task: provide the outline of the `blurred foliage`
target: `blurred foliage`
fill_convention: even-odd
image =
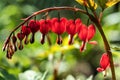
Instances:
[[[53,73],[55,68],[58,67],[58,79],[61,80],[91,80],[93,76],[96,80],[106,80],[110,80],[109,78],[111,77],[110,70],[108,71],[108,75],[105,79],[102,74],[103,73],[97,73],[96,69],[99,65],[99,60],[101,55],[104,51],[104,45],[102,41],[101,37],[98,31],[97,32],[93,40],[94,40],[98,41],[98,45],[94,46],[93,46],[89,44],[88,43],[86,51],[80,54],[79,47],[81,41],[75,35],[75,43],[72,45],[68,45],[68,38],[67,33],[66,33],[62,35],[63,39],[63,44],[61,45],[57,45],[56,42],[56,34],[52,33],[49,33],[50,38],[52,43],[52,45],[48,45],[47,39],[45,44],[43,45],[40,44],[40,40],[41,34],[38,32],[36,35],[36,40],[34,44],[32,44],[24,45],[24,50],[20,51],[17,51],[11,60],[8,60],[5,55],[5,52],[0,51],[0,80],[53,80]],[[34,12],[48,7],[59,6],[75,6],[84,9],[84,7],[83,6],[78,4],[75,0],[0,0],[0,46],[1,50],[6,37],[9,35],[10,31],[14,28],[20,23],[22,18],[25,18]],[[103,26],[103,28],[110,43],[114,57],[115,66],[117,78],[119,80],[120,78],[119,71],[120,73],[120,61],[119,63],[120,57],[120,36],[119,38],[120,32],[120,3],[117,3],[117,4],[113,6],[106,9],[103,13],[102,21],[101,22]],[[73,19],[74,17],[74,13],[70,11],[61,11],[61,16],[65,16],[69,19]],[[80,18],[81,18],[82,22],[86,24],[88,19],[89,18],[85,15],[77,12],[76,16]],[[57,13],[58,12],[54,11],[49,14],[50,17],[57,17]],[[101,10],[102,11],[99,7],[96,11],[97,11],[98,14]],[[37,17],[38,19],[41,15]]]

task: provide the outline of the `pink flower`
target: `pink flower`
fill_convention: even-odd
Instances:
[[[24,33],[27,37],[29,35],[31,31],[29,27],[28,26],[24,26],[23,24],[21,31],[22,29],[23,35]]]
[[[110,64],[109,57],[107,54],[108,53],[103,53],[101,58],[100,61],[100,67],[97,68],[97,71],[100,72],[104,71],[108,68]]]
[[[73,42],[73,37],[78,31],[79,26],[80,27],[82,22],[81,21],[80,19],[76,19],[75,21],[71,19],[72,20],[69,20],[66,27],[66,31],[70,36],[69,44],[72,44]]]
[[[40,25],[40,31],[42,34],[42,38],[41,42],[43,45],[45,37],[45,35],[50,31],[52,24],[51,26],[51,21],[50,20],[46,20],[42,19],[39,21]]]
[[[40,24],[39,26],[39,21],[35,20],[30,20],[28,25],[30,29],[33,34],[39,30]]]
[[[63,17],[59,19],[57,18],[53,18],[51,22],[52,22],[52,32],[56,33],[58,35],[57,42],[59,44],[63,43],[62,42],[61,34],[62,34],[66,31],[67,19]]]
[[[24,26],[24,24],[21,29],[23,34],[25,35],[25,39],[24,43],[27,44],[29,43],[28,37],[31,32],[30,28],[28,26]]]
[[[26,35],[20,32],[16,34],[18,35],[17,36],[20,41],[22,41],[24,38],[25,36]]]
[[[89,42],[91,43],[89,44],[97,44],[97,42],[95,41],[90,42],[90,40],[94,37],[96,30],[93,24],[92,24],[87,27],[86,25],[82,24],[80,28],[78,29],[80,30],[78,34],[79,37],[82,41],[82,46],[80,48],[81,53],[83,51],[84,51],[86,43]]]
[[[39,29],[40,28],[39,21],[35,20],[30,20],[28,25],[32,33],[32,36],[30,40],[30,43],[34,43],[34,38],[35,40],[34,36],[35,38],[35,34]]]
[[[17,36],[20,41],[19,47],[18,45],[19,50],[22,50],[23,48],[22,40],[24,39],[25,35],[25,33],[24,35],[22,32],[18,33],[17,32]]]

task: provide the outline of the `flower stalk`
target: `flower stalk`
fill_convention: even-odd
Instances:
[[[115,71],[113,59],[112,53],[110,47],[110,46],[104,32],[102,28],[102,25],[101,25],[99,20],[95,13],[94,14],[95,17],[94,17],[90,15],[87,15],[90,17],[91,21],[93,21],[96,25],[96,26],[98,29],[102,37],[104,44],[105,49],[109,57],[110,62],[110,66],[112,75],[112,80],[116,80]]]

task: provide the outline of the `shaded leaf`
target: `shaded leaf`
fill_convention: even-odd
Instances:
[[[0,76],[0,80],[6,80],[1,76]]]
[[[5,69],[0,69],[1,74],[4,76],[5,80],[9,79],[10,80],[18,80],[14,77],[16,76],[12,76],[14,75],[8,73]],[[0,80],[1,80],[1,79],[0,78]]]

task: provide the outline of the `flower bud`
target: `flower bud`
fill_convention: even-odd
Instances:
[[[7,52],[6,57],[9,59],[11,59],[14,53],[14,52],[11,42],[9,42],[7,46]]]
[[[21,41],[24,39],[25,35],[21,32],[17,34],[18,39]]]
[[[15,35],[12,36],[13,47],[14,51],[17,51],[16,43],[17,39]]]
[[[12,57],[10,52],[8,50],[6,56],[8,59],[11,59]]]

